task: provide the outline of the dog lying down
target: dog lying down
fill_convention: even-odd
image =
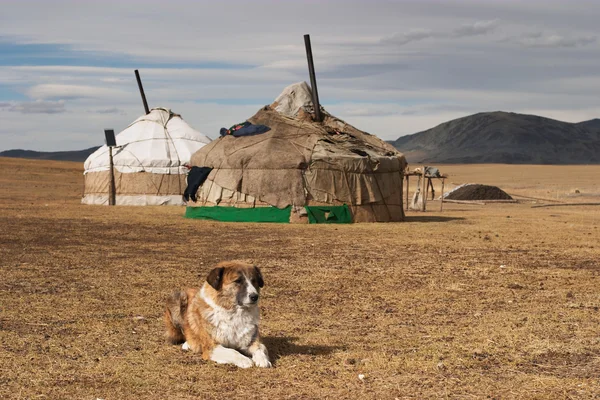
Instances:
[[[166,326],[166,339],[172,344],[182,344],[182,349],[201,353],[203,359],[223,364],[233,364],[242,368],[250,368],[253,364],[259,367],[271,367],[266,347],[261,343],[259,333],[259,314],[258,301],[261,289],[264,285],[263,278],[258,267],[241,261],[228,261],[220,263],[210,271],[201,288],[175,292],[168,298],[164,317]]]

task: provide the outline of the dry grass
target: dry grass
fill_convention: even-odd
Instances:
[[[447,205],[445,212],[408,213],[408,223],[323,226],[216,223],[184,219],[182,207],[97,207],[78,204],[82,188],[81,164],[0,159],[0,261],[2,276],[0,283],[0,398],[154,399],[161,398],[377,398],[600,398],[600,263],[600,207],[531,208],[531,204]],[[276,368],[243,370],[211,363],[163,343],[161,315],[164,298],[174,288],[198,283],[217,261],[230,258],[250,259],[262,266],[266,282],[262,305],[262,331]],[[442,169],[452,175],[451,182],[497,184],[510,193],[541,197],[580,188],[593,195],[600,166],[585,175],[579,167],[559,167],[556,181],[530,173],[514,175],[524,167],[500,166],[449,166]],[[541,167],[525,167],[525,171],[541,171]]]

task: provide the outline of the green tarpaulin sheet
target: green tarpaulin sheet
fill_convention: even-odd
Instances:
[[[274,207],[239,208],[233,207],[210,206],[212,207],[187,207],[185,217],[190,218],[231,222],[265,222],[290,223],[291,206],[281,209]]]
[[[211,206],[209,207],[187,207],[185,217],[199,219],[232,222],[265,222],[290,223],[291,206],[281,209],[274,207],[239,208],[233,207]],[[331,224],[334,223],[352,223],[352,218],[348,205],[341,206],[305,206],[310,224],[321,223]]]
[[[316,223],[352,223],[352,217],[349,209],[347,205],[341,206],[306,206],[305,208],[308,214],[309,221],[311,224]]]

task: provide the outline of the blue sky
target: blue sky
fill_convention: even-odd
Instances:
[[[220,62],[216,61],[208,62],[180,62],[176,60],[169,60],[155,61],[129,55],[125,53],[121,54],[106,52],[95,52],[78,50],[67,44],[43,44],[21,43],[15,42],[16,38],[4,37],[0,37],[0,66],[65,66],[98,67],[136,69],[141,65],[145,68],[201,69],[222,69],[226,70],[245,69],[251,69],[260,66],[252,64]]]
[[[262,106],[271,102],[288,84],[309,80],[302,34],[311,33],[321,102],[330,112],[356,126],[388,140],[427,129],[445,121],[478,112],[501,110],[535,114],[572,122],[600,117],[600,66],[599,38],[600,2],[583,0],[565,1],[462,0],[298,1],[170,1],[78,1],[4,0],[0,24],[0,150],[20,148],[48,151],[81,149],[103,143],[103,128],[123,129],[143,112],[133,71],[139,68],[150,106],[171,108],[197,129],[215,139],[220,128],[249,118]]]

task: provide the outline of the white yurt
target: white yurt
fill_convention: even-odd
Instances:
[[[192,154],[212,140],[191,127],[177,114],[166,108],[153,108],[149,114],[140,117],[115,136],[117,147],[113,148],[113,158],[116,194],[115,199],[117,205],[184,205],[182,196],[185,190],[189,162]],[[84,164],[84,193],[82,204],[108,205],[110,177],[109,149],[105,144],[88,157]]]

